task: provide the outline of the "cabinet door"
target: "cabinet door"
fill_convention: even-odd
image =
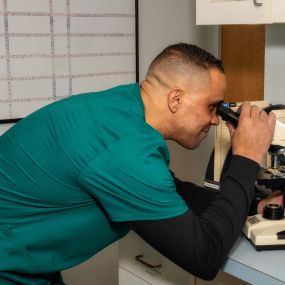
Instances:
[[[285,21],[285,1],[283,0],[272,0],[272,23],[284,23]]]
[[[201,25],[206,24],[247,24],[270,23],[271,17],[270,0],[196,0],[196,24]]]
[[[137,235],[133,232],[131,232],[119,242],[119,265],[121,268],[126,270],[138,277],[153,285],[194,285],[194,277],[170,261],[145,242]],[[153,266],[161,265],[161,267],[156,268],[152,268],[144,263],[147,263]],[[120,283],[120,285],[125,285],[124,283]]]

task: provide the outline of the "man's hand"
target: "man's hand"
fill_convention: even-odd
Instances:
[[[227,124],[230,132],[232,147],[233,154],[240,155],[246,157],[255,161],[259,164],[261,163],[263,157],[268,150],[273,138],[275,126],[276,118],[274,114],[272,113],[267,114],[266,112],[260,109],[256,106],[250,106],[250,102],[244,102],[241,107],[241,111],[237,128],[235,130],[231,124]]]
[[[283,205],[283,195],[282,191],[276,191],[272,193],[264,199],[260,200],[257,207],[257,212],[258,214],[262,214],[264,206],[268,204],[274,204]]]

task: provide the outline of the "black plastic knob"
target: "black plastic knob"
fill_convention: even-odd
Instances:
[[[263,209],[262,217],[266,219],[273,220],[280,220],[284,218],[284,209],[282,205],[274,204],[267,204],[269,205],[265,205],[265,207]]]

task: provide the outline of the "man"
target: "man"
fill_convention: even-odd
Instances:
[[[122,237],[132,228],[162,253],[189,272],[202,278],[209,279],[214,277],[241,231],[254,195],[254,183],[261,159],[267,151],[274,132],[275,117],[246,103],[242,106],[238,129],[229,126],[232,142],[233,157],[221,184],[221,191],[208,199],[203,207],[203,200],[193,203],[190,193],[200,194],[195,185],[189,184],[189,191],[177,192],[174,180],[168,168],[169,156],[165,139],[174,140],[188,149],[196,148],[206,136],[211,126],[220,124],[215,108],[224,100],[226,81],[221,62],[205,51],[193,45],[179,44],[166,48],[151,64],[145,79],[141,84],[130,84],[95,93],[83,94],[56,102],[30,115],[0,137],[0,284],[62,284],[59,271],[84,261],[112,242]]]

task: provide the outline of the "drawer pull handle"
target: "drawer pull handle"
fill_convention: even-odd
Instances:
[[[261,6],[264,4],[259,0],[254,0],[254,5],[257,6]]]
[[[148,267],[154,269],[161,268],[162,266],[162,264],[160,264],[154,265],[147,262],[142,259],[143,257],[143,255],[138,255],[134,257],[136,258],[135,259],[139,262]]]

